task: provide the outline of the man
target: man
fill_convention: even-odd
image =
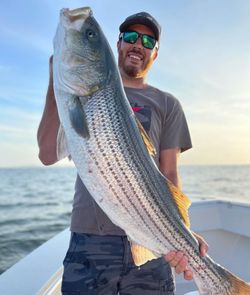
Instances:
[[[188,260],[181,252],[170,252],[163,258],[152,260],[143,265],[139,268],[135,266],[131,255],[130,244],[123,230],[115,226],[95,202],[78,176],[76,182],[71,224],[72,235],[70,245],[64,261],[64,271],[62,285],[62,294],[66,295],[81,294],[87,295],[98,294],[142,295],[165,294],[174,294],[175,287],[172,272],[170,266],[174,267],[177,273],[184,273],[185,279],[192,279],[192,272],[188,270]],[[161,28],[157,21],[148,13],[142,12],[129,17],[121,24],[119,39],[117,44],[119,60],[118,64],[125,91],[133,109],[153,142],[157,152],[155,161],[162,173],[176,185],[180,187],[180,183],[177,166],[179,157],[181,152],[191,148],[191,142],[185,116],[178,100],[171,95],[147,84],[146,77],[149,70],[158,53]],[[39,157],[46,166],[58,161],[56,151],[58,130],[60,125],[53,90],[52,63],[50,58],[50,79],[45,108],[38,131],[38,142],[40,150]],[[207,250],[207,244],[198,236],[203,256]]]

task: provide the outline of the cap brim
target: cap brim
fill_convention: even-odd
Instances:
[[[141,24],[146,26],[150,28],[153,32],[157,41],[159,41],[159,31],[156,25],[152,22],[146,18],[144,17],[137,17],[130,20],[125,21],[121,24],[119,28],[121,33],[122,32],[126,31],[130,26],[137,24]]]

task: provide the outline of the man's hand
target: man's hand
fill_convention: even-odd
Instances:
[[[174,267],[177,274],[183,273],[184,277],[184,279],[188,280],[192,280],[193,279],[193,275],[192,271],[188,269],[188,259],[184,254],[183,252],[179,251],[172,251],[165,255],[165,260],[169,263],[171,267]],[[200,255],[205,256],[208,251],[208,245],[204,239],[200,236],[194,233],[192,234],[195,236],[199,243]]]

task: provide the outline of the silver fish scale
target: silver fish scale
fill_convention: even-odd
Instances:
[[[207,281],[210,286],[217,286],[217,291],[221,289],[225,290],[225,286],[222,287],[223,283],[216,267],[207,261],[200,258],[198,250],[186,240],[181,239],[180,223],[178,218],[175,220],[171,219],[167,209],[173,207],[171,198],[171,194],[167,189],[166,183],[155,168],[154,163],[148,162],[148,155],[146,150],[146,156],[140,151],[145,149],[135,125],[131,124],[131,114],[130,110],[126,113],[120,111],[125,108],[115,96],[115,88],[107,88],[92,96],[84,107],[86,114],[91,137],[87,143],[87,148],[91,161],[95,163],[96,167],[95,171],[99,171],[100,180],[107,188],[111,193],[100,200],[98,202],[115,223],[124,228],[132,240],[147,247],[160,255],[167,252],[169,248],[180,249],[180,244],[182,248],[191,258],[190,264],[192,269],[199,274],[200,279]],[[163,193],[167,197],[165,202],[161,197]],[[154,186],[150,181],[156,179]],[[137,134],[135,138],[131,137],[131,134]],[[95,173],[94,178],[98,177]]]
[[[91,98],[85,107],[90,131],[90,139],[88,143],[88,149],[98,165],[105,173],[108,180],[108,185],[111,185],[118,189],[116,196],[120,193],[126,194],[127,198],[123,199],[124,204],[129,208],[133,205],[137,217],[143,207],[147,210],[147,214],[143,215],[143,221],[144,225],[146,220],[150,225],[153,219],[149,216],[154,216],[154,221],[161,220],[161,214],[152,197],[159,195],[159,188],[150,186],[148,184],[152,178],[150,170],[145,171],[145,158],[139,157],[135,151],[134,147],[131,143],[131,135],[132,131],[129,130],[131,123],[130,119],[126,127],[124,121],[127,115],[120,112],[121,107],[119,101],[114,101],[114,89],[110,88],[104,90]],[[164,222],[162,226],[162,231],[166,231],[166,226],[169,226],[167,218],[163,218]],[[160,222],[156,227],[159,231]],[[174,226],[173,233],[178,229]],[[156,168],[151,166],[151,171]],[[166,187],[165,180],[163,185]],[[137,198],[133,197],[137,194]],[[165,188],[165,193],[168,193]],[[156,232],[154,227],[153,232]],[[166,237],[163,237],[164,242]],[[140,142],[138,138],[135,139]],[[162,185],[162,180],[160,184]]]
[[[86,110],[90,131],[90,140],[88,146],[96,160],[96,162],[101,161],[100,166],[105,167],[106,174],[110,173],[109,177],[107,177],[109,181],[109,185],[113,185],[118,197],[125,194],[126,198],[123,198],[124,205],[130,210],[130,214],[134,213],[133,218],[137,219],[138,214],[141,215],[141,207],[145,207],[148,213],[152,208],[156,211],[158,209],[151,200],[151,198],[136,198],[133,196],[147,196],[148,193],[143,182],[143,178],[136,173],[142,164],[143,163],[138,163],[138,158],[131,147],[131,137],[126,128],[122,123],[125,119],[121,117],[120,109],[119,104],[115,104],[113,101],[114,91],[110,89],[108,92],[107,88],[103,93],[99,94],[96,101],[93,96],[85,107],[85,112]],[[148,218],[147,223],[152,223],[149,213],[141,217],[144,226],[145,228],[145,218]],[[110,101],[107,97],[113,98]],[[157,220],[158,213],[155,214]],[[155,233],[155,228],[151,231]],[[131,203],[133,207],[131,212]],[[147,180],[150,178],[146,175]]]
[[[74,148],[70,151],[74,159],[79,174],[97,202],[109,216],[114,223],[123,228],[133,241],[150,249],[159,256],[171,249],[182,250],[190,256],[190,266],[198,276],[197,280],[206,281],[208,286],[216,286],[217,290],[221,289],[224,284],[216,266],[208,260],[202,260],[193,242],[193,238],[189,238],[186,233],[182,233],[182,224],[178,218],[174,220],[171,213],[167,209],[171,210],[171,195],[167,188],[165,180],[157,170],[154,163],[150,160],[139,133],[136,125],[131,124],[132,111],[128,105],[128,113],[120,111],[121,107],[119,100],[115,100],[113,89],[106,89],[91,97],[84,106],[90,132],[90,139],[86,140],[79,137],[71,126],[69,121],[65,120],[64,130],[70,129],[68,140]],[[169,197],[168,203],[162,200],[161,196],[166,196],[166,201]],[[62,109],[66,110],[68,106],[66,102]],[[131,139],[130,133],[137,134]],[[154,184],[150,179],[155,179]],[[228,294],[220,292],[221,295]]]
[[[136,206],[135,207],[131,199],[135,200],[133,196],[135,195],[141,194],[140,180],[139,178],[137,184],[133,174],[127,171],[132,171],[130,167],[135,163],[135,159],[131,158],[125,160],[124,157],[123,150],[129,150],[129,143],[126,139],[126,135],[122,134],[121,131],[123,127],[119,118],[119,110],[116,105],[110,103],[107,97],[111,97],[111,93],[105,93],[99,95],[97,101],[93,98],[89,101],[89,105],[85,108],[89,122],[90,136],[88,147],[91,152],[92,157],[94,157],[96,164],[105,171],[105,175],[107,184],[112,190],[115,195],[127,210],[127,214],[131,215],[132,220],[137,220],[140,226],[146,225],[142,219],[138,220],[137,215],[140,214]],[[120,198],[125,195],[127,198]],[[144,206],[147,207],[148,203]]]

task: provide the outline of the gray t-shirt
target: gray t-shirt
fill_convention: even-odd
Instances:
[[[163,92],[158,89],[148,85],[146,89],[124,88],[127,96],[134,111],[136,116],[142,124],[152,141],[156,149],[156,155],[154,159],[157,165],[159,165],[159,155],[161,150],[175,148],[179,148],[184,151],[192,147],[190,136],[185,116],[179,101],[169,93]],[[120,228],[113,224],[104,212],[100,208],[91,196],[84,185],[79,176],[77,176],[75,187],[75,194],[74,198],[71,222],[71,231],[82,233],[89,233],[103,235],[125,235],[125,232]]]

